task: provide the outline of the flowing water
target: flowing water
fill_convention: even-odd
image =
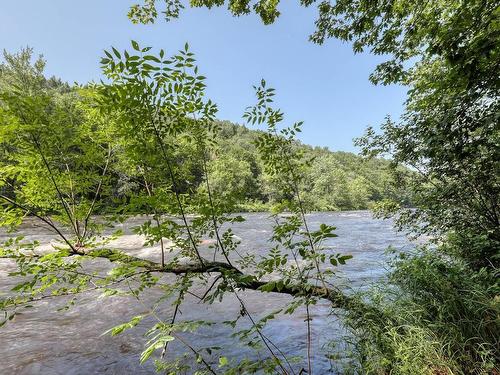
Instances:
[[[48,299],[37,303],[34,308],[24,311],[0,330],[0,374],[84,375],[89,374],[155,374],[152,363],[139,365],[139,356],[147,339],[144,334],[154,321],[148,318],[135,328],[117,336],[101,335],[106,330],[139,314],[144,314],[161,293],[157,288],[145,293],[141,303],[128,297],[115,297],[99,298],[99,292],[87,292],[79,297],[79,302],[67,311],[56,312],[64,304],[63,300]],[[354,255],[345,265],[339,267],[345,283],[355,290],[382,280],[387,272],[384,251],[390,246],[404,251],[414,246],[404,236],[393,229],[391,222],[373,219],[368,211],[320,213],[308,214],[307,219],[312,229],[316,228],[322,223],[336,226],[338,236],[328,243],[331,252]],[[234,319],[240,312],[240,306],[235,297],[228,295],[223,301],[208,305],[199,304],[195,297],[189,297],[181,307],[179,320],[208,319],[219,323],[185,336],[194,347],[219,346],[224,348],[223,354],[236,362],[245,356],[256,357],[254,353],[231,337],[231,330],[221,322]],[[326,302],[320,302],[311,308],[312,322],[314,374],[339,373],[325,356],[329,342],[336,341],[341,356],[344,331]],[[291,315],[280,315],[265,328],[264,333],[284,353],[291,356],[304,356],[306,344],[305,310],[300,308]],[[235,225],[233,231],[240,240],[239,253],[261,254],[270,247],[269,239],[273,224],[266,213],[244,214],[246,221]],[[239,293],[252,317],[258,319],[290,302],[292,297],[278,294],[247,291]],[[145,218],[134,218],[123,224],[124,235],[112,245],[130,254],[151,259],[158,259],[158,247],[143,247],[143,239],[131,233],[131,228],[141,223]],[[19,229],[27,240],[37,239],[48,247],[54,235],[29,221]],[[0,259],[0,293],[8,293],[17,281],[7,274],[14,269],[12,260]],[[102,270],[110,266],[106,260],[93,260],[86,265],[93,270]],[[185,350],[175,340],[168,353],[171,358]],[[172,308],[166,303],[158,312],[167,321],[172,313]],[[248,327],[248,317],[241,317],[237,327]],[[1,231],[0,242],[9,236]],[[262,349],[261,356],[269,354]],[[173,280],[167,276],[162,281]],[[302,363],[294,366],[300,370]],[[200,286],[199,294],[204,293]]]

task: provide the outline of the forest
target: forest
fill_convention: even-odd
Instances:
[[[367,159],[348,152],[332,152],[325,148],[302,145],[297,141],[297,147],[302,148],[306,158],[311,159],[311,167],[307,172],[302,185],[304,203],[309,210],[317,211],[358,210],[372,208],[375,203],[390,199],[396,200],[406,206],[410,205],[409,195],[402,189],[397,187],[396,180],[390,170],[390,162],[379,158]],[[211,175],[213,191],[217,194],[223,194],[237,198],[236,211],[267,211],[282,200],[281,190],[271,181],[271,176],[265,174],[262,162],[257,155],[255,143],[259,136],[259,131],[225,121],[217,121],[220,137],[217,148],[206,162]],[[84,108],[82,91],[92,90],[88,84],[85,88],[71,86],[55,77],[44,77],[43,67],[46,63],[42,58],[34,56],[32,49],[27,48],[15,53],[4,52],[4,62],[0,66],[0,86],[4,92],[13,92],[24,85],[24,89],[43,91],[55,101],[64,101],[78,109],[74,111],[72,120],[80,123],[86,121],[90,115]],[[118,199],[125,197],[128,189],[145,191],[145,187],[124,171],[116,172],[109,176],[114,179],[114,191],[111,197]],[[196,164],[185,163],[184,179],[190,183],[182,187],[182,193],[189,193],[203,187],[202,173]],[[190,152],[189,148],[179,150],[179,158],[186,161]],[[12,198],[16,197],[9,195],[9,187],[5,184],[3,193]]]
[[[370,127],[354,141],[361,155],[304,145],[297,138],[305,125],[300,119],[292,123],[274,103],[280,93],[263,79],[254,83],[255,101],[242,111],[241,125],[219,120],[217,105],[206,95],[206,80],[188,43],[176,53],[131,40],[128,49],[107,48],[100,59],[103,80],[74,86],[44,74],[45,61],[29,48],[5,53],[0,68],[0,224],[5,241],[0,244],[0,271],[15,284],[0,293],[0,331],[22,326],[27,316],[51,308],[50,302],[59,300],[55,314],[70,314],[88,298],[104,302],[85,317],[85,325],[93,325],[110,304],[136,305],[140,313],[117,321],[93,341],[126,336],[141,347],[135,358],[147,371],[174,374],[487,374],[500,374],[500,118],[500,6],[492,0],[418,2],[405,0],[316,2],[300,1],[304,8],[317,7],[317,18],[310,42],[321,45],[333,37],[350,44],[356,53],[366,51],[388,59],[376,67],[369,79],[375,85],[403,85],[409,89],[401,119],[388,119],[378,128]],[[384,276],[369,285],[355,285],[343,276],[356,256],[334,245],[340,233],[334,224],[313,222],[311,211],[372,210],[374,218],[391,220],[395,229],[415,242],[403,250],[390,247],[378,260],[385,264]],[[285,7],[277,1],[147,0],[130,8],[128,16],[133,24],[179,21],[194,8],[225,7],[232,16],[257,16],[266,25],[276,23]],[[253,250],[234,231],[247,220],[245,211],[265,211],[270,223],[264,244]],[[272,324],[286,316],[303,335],[293,343],[294,356],[270,335]],[[52,236],[48,244],[23,233],[27,226],[42,228]],[[256,311],[249,300],[280,301],[280,309]],[[135,238],[141,242],[139,252],[117,247],[120,239]],[[330,329],[314,330],[320,318],[339,325],[339,334]],[[217,320],[222,302],[233,308],[230,320]],[[130,234],[123,231],[123,224],[139,216],[143,219]],[[236,344],[218,345],[220,335],[246,349],[235,353]],[[292,329],[281,329],[280,336],[292,335]],[[185,311],[198,314],[196,319],[185,318]],[[325,360],[333,365],[327,371],[322,365]],[[126,18],[126,9],[115,7]],[[321,308],[329,313],[318,318]]]

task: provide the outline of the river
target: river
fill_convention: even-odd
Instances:
[[[127,297],[98,298],[100,293],[89,292],[80,296],[78,303],[67,311],[57,312],[65,301],[49,300],[37,303],[34,308],[24,311],[0,330],[0,374],[36,374],[59,375],[116,374],[155,374],[154,366],[150,363],[140,366],[139,357],[146,339],[143,334],[154,322],[147,319],[137,327],[119,336],[100,335],[106,330],[146,311],[149,303],[162,294],[158,289],[152,289],[142,305]],[[400,250],[409,250],[413,245],[404,235],[393,230],[391,221],[373,219],[368,211],[350,212],[314,213],[307,215],[307,220],[313,229],[323,223],[336,226],[338,237],[331,239],[328,244],[332,252],[353,255],[346,265],[340,267],[343,282],[355,290],[382,280],[387,271],[385,251],[389,245]],[[181,309],[180,319],[185,320],[206,318],[219,323],[189,335],[190,342],[197,347],[217,345],[225,348],[223,354],[235,361],[251,353],[231,337],[231,330],[220,322],[233,319],[239,314],[240,307],[234,297],[229,296],[222,301],[207,306],[199,304],[194,297],[189,297]],[[325,357],[330,340],[336,342],[341,356],[344,332],[341,325],[331,313],[328,303],[320,302],[311,309],[312,318],[313,355],[315,374],[340,373],[339,369]],[[264,333],[287,355],[304,355],[306,336],[305,312],[302,308],[291,315],[280,315],[265,328]],[[272,223],[265,213],[244,214],[245,222],[235,224],[232,231],[242,240],[238,251],[258,254],[268,249]],[[290,297],[273,293],[248,291],[240,293],[252,317],[258,319],[290,302]],[[145,219],[135,218],[123,225],[124,235],[114,245],[131,254],[154,259],[158,253],[157,247],[144,247],[141,239],[131,233],[131,228]],[[43,244],[48,244],[54,238],[50,232],[29,221],[20,228],[20,233],[30,240],[37,239]],[[12,260],[0,259],[0,293],[6,294],[17,282],[7,274],[14,269]],[[104,261],[96,260],[89,265],[96,270],[107,266]],[[167,321],[173,310],[166,304],[161,311]],[[169,349],[169,355],[173,356],[179,352],[180,346],[172,345]],[[9,236],[4,232],[0,232],[0,242]],[[246,324],[243,317],[240,324]]]

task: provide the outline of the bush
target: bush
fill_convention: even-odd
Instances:
[[[410,254],[401,254],[392,261],[393,270],[389,277],[389,283],[369,292],[368,298],[372,304],[379,305],[384,314],[380,316],[357,316],[351,313],[347,323],[360,338],[355,344],[363,373],[420,374],[496,374],[499,370],[500,357],[498,352],[500,333],[499,319],[500,315],[500,287],[496,279],[498,275],[484,268],[480,272],[476,272],[463,262],[451,258],[442,253],[444,246],[436,248],[421,248]]]

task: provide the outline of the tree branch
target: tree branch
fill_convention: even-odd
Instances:
[[[211,261],[207,259],[203,259],[203,265],[199,262],[182,264],[169,263],[162,267],[160,263],[128,255],[120,251],[109,249],[99,249],[87,253],[86,256],[107,259],[112,262],[120,262],[143,268],[152,272],[168,273],[179,275],[190,273],[219,273],[234,282],[237,287],[243,289],[254,290],[262,292],[261,287],[269,283],[258,279],[253,275],[245,274],[235,267],[223,262],[215,261]],[[335,308],[349,309],[370,308],[357,298],[348,296],[336,289],[332,288],[319,287],[308,283],[302,284],[283,284],[283,287],[278,290],[273,290],[273,292],[295,296],[299,296],[316,297],[330,301]]]
[[[72,252],[76,254],[80,254],[81,252],[73,246],[73,245],[66,237],[50,220],[43,216],[39,214],[34,210],[27,207],[4,195],[0,195],[0,198],[28,213],[30,213],[53,229],[64,241],[70,248]]]

